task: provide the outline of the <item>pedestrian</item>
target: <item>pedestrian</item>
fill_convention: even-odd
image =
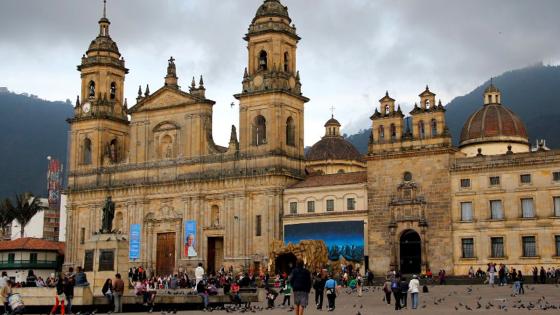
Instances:
[[[439,277],[439,284],[441,285],[445,285],[446,283],[446,273],[444,269],[440,270],[440,271],[438,275]]]
[[[0,298],[1,296],[3,302],[4,310],[3,314],[5,314],[10,313],[9,300],[9,298],[12,293],[12,284],[11,280],[7,279],[9,280],[4,280],[1,287],[0,288]]]
[[[264,290],[266,291],[267,309],[273,309],[275,305],[275,300],[278,294],[273,288],[268,287]]]
[[[402,275],[399,285],[401,293],[401,307],[403,308],[407,308],[407,300],[409,288],[409,285],[406,277]]]
[[[72,303],[74,295],[75,277],[73,273],[67,278],[66,284],[64,290],[66,301],[66,305],[65,309],[66,309],[65,313],[69,315],[72,314]]]
[[[324,295],[324,289],[326,281],[327,281],[325,276],[322,272],[318,272],[320,273],[317,273],[313,284],[313,287],[315,291],[315,301],[317,309],[321,311],[323,303]]]
[[[290,276],[290,283],[293,289],[294,300],[295,308],[295,315],[303,315],[304,310],[308,303],[308,296],[311,289],[311,274],[304,266],[303,260],[299,259],[296,264],[296,268],[293,269]]]
[[[390,277],[388,276],[387,276],[383,286],[383,291],[385,295],[385,300],[390,306],[391,302],[391,293],[392,295],[391,284],[392,282]]]
[[[543,266],[541,266],[540,273],[540,280],[541,284],[545,284],[546,282],[546,271]]]
[[[332,274],[329,274],[328,280],[325,283],[325,287],[324,287],[326,292],[328,303],[327,311],[333,311],[335,308],[335,303],[337,291],[337,284],[335,280],[333,279]]]
[[[419,289],[420,284],[417,275],[413,275],[411,281],[410,279],[409,287],[408,291],[409,291],[411,295],[412,309],[416,309],[418,305],[418,301]]]
[[[490,284],[493,288],[494,287],[495,277],[496,268],[496,264],[494,263],[490,263],[489,262],[487,271],[489,276],[488,280],[489,286]]]
[[[289,282],[290,281],[286,281],[283,288],[282,287],[282,292],[284,296],[282,306],[285,306],[286,301],[289,307],[290,305],[291,307],[290,300],[291,300],[292,288]]]
[[[518,282],[519,280],[519,294],[524,294],[524,286],[523,288],[524,279],[521,270],[518,270],[517,277]]]
[[[538,269],[535,265],[532,270],[533,279],[533,283],[536,284],[538,283]]]
[[[102,293],[107,299],[110,306],[109,309],[114,309],[114,303],[112,287],[112,281],[109,277],[105,282],[102,288]]]
[[[394,278],[391,279],[391,290],[392,290],[395,301],[395,310],[400,310],[401,308],[401,292],[399,284],[400,276],[399,274],[396,274]]]
[[[203,301],[203,310],[207,311],[208,303],[209,303],[208,296],[207,286],[203,280],[202,280],[198,282],[196,286],[196,290],[199,296],[201,296],[201,297]]]
[[[374,279],[374,275],[372,271],[370,270],[368,270],[367,279],[368,282],[368,286],[372,286],[373,284]]]
[[[114,312],[117,313],[121,313],[122,311],[122,297],[124,293],[124,283],[119,272],[115,275],[115,279],[113,282],[113,288],[112,288],[114,299],[114,305],[115,303]]]
[[[198,265],[195,269],[195,288],[197,284],[198,285],[199,282],[203,280],[204,273],[205,273],[202,263],[198,263]]]
[[[362,277],[360,274],[358,274],[356,280],[357,284],[356,285],[358,296],[359,297],[363,296],[362,295],[363,278]]]
[[[56,312],[59,306],[60,306],[60,314],[63,315],[65,314],[65,287],[67,279],[62,276],[64,275],[60,274],[59,274],[56,285],[56,289],[55,304],[51,310],[49,314],[52,315],[56,314]]]

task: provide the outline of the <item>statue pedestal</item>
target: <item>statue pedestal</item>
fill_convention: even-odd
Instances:
[[[94,234],[84,245],[84,253],[83,266],[86,271],[87,277],[94,294],[98,295],[105,281],[109,278],[113,280],[116,274],[120,273],[122,278],[125,283],[125,287],[128,287],[127,282],[129,264],[128,253],[129,241],[127,235],[111,233]]]

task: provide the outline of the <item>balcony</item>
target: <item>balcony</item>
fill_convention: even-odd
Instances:
[[[0,260],[0,269],[58,269],[58,261],[42,260],[8,260],[4,261]]]

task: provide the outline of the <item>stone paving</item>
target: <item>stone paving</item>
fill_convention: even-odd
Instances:
[[[556,285],[534,285],[530,284],[525,286],[525,295],[513,297],[511,285],[503,287],[491,287],[483,285],[468,286],[464,285],[430,286],[429,293],[420,293],[418,310],[410,310],[410,297],[408,298],[409,308],[398,311],[394,311],[394,304],[389,306],[383,300],[384,295],[379,286],[364,292],[363,297],[358,297],[356,293],[350,294],[343,290],[337,298],[336,303],[336,308],[334,312],[327,312],[324,308],[321,312],[311,305],[306,309],[305,314],[337,314],[352,315],[409,313],[414,314],[470,314],[474,313],[495,314],[558,314],[560,310],[560,287]],[[255,303],[251,310],[238,310],[234,311],[212,310],[212,313],[225,314],[247,313],[270,314],[294,314],[287,308],[277,307],[272,310],[261,309],[266,306],[266,302]],[[196,315],[209,313],[201,311],[180,311],[176,314],[183,314]],[[276,301],[276,305],[281,304],[283,295],[279,295]],[[154,314],[159,315],[166,315],[157,308]],[[309,297],[312,305],[314,297],[313,291]],[[532,304],[534,308],[529,310]]]

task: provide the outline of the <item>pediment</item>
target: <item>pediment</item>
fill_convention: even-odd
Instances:
[[[161,110],[177,106],[200,103],[202,101],[198,98],[188,93],[172,88],[167,87],[163,87],[154,93],[146,97],[141,100],[129,110],[129,113],[157,110]]]

